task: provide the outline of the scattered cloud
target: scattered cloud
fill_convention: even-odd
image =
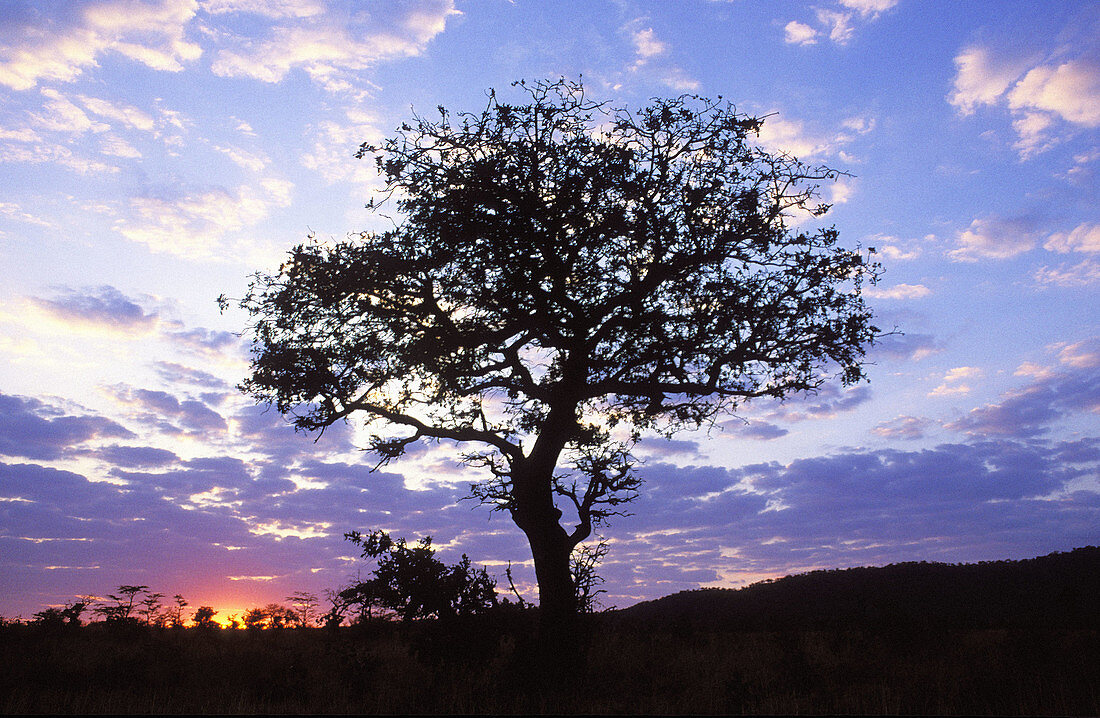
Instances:
[[[38,460],[54,460],[63,457],[80,445],[93,440],[106,438],[127,439],[135,436],[132,432],[113,420],[100,416],[87,414],[69,415],[58,408],[33,398],[0,394],[0,455]]]
[[[57,298],[30,298],[31,304],[56,319],[70,325],[101,328],[130,333],[150,333],[158,326],[159,318],[156,313],[146,311],[143,307],[113,287],[104,285],[99,287],[80,290],[70,289]]]
[[[1100,366],[1100,353],[1097,349],[1097,339],[1065,347],[1065,356],[1059,356],[1064,366],[1061,370],[1042,373],[1022,388],[1006,393],[1000,401],[975,408],[959,419],[946,425],[948,429],[961,432],[974,437],[1006,437],[1024,439],[1036,437],[1046,433],[1054,422],[1076,413],[1100,413],[1100,374],[1095,369]]]
[[[811,26],[793,20],[784,25],[785,42],[789,44],[806,45],[816,44],[819,33]]]
[[[954,260],[972,262],[982,259],[1007,259],[1031,250],[1038,245],[1038,237],[1029,221],[1022,219],[1006,219],[992,216],[973,220],[969,227],[958,234],[958,247],[948,252],[948,256]]]
[[[1060,253],[1081,252],[1093,254],[1100,253],[1100,223],[1082,223],[1068,233],[1053,233],[1044,244],[1043,247],[1048,250]]]
[[[816,26],[793,20],[784,25],[784,39],[786,43],[798,45],[815,45],[819,37],[826,37],[831,41],[839,45],[846,45],[854,37],[857,26],[874,21],[883,13],[891,9],[897,4],[898,0],[837,0],[832,6],[814,7],[814,22]]]
[[[944,375],[940,384],[930,392],[928,396],[942,396],[968,394],[971,390],[970,385],[964,382],[981,377],[982,372],[979,368],[963,366],[950,369]]]
[[[186,39],[187,26],[197,12],[195,0],[102,0],[98,2],[53,4],[45,17],[26,18],[25,23],[17,16],[7,28],[5,40],[0,46],[0,84],[18,91],[31,89],[43,81],[69,82],[80,76],[87,68],[96,66],[100,57],[108,53],[116,53],[157,70],[178,71],[201,55],[201,46]]]
[[[1073,265],[1064,265],[1057,267],[1044,266],[1035,271],[1034,278],[1041,285],[1051,285],[1066,288],[1077,288],[1100,284],[1100,262],[1092,259],[1087,259]]]
[[[265,178],[256,183],[248,183],[231,190],[218,187],[195,191],[169,198],[153,196],[135,197],[130,200],[131,217],[117,222],[116,229],[127,239],[147,246],[153,251],[200,259],[215,257],[231,251],[224,240],[226,235],[253,225],[266,218],[272,209],[289,205],[293,185],[288,181],[277,178]]]
[[[879,424],[870,430],[875,435],[888,439],[914,440],[923,438],[928,428],[932,422],[926,418],[909,416],[900,416],[892,420]]]
[[[889,288],[871,287],[863,289],[863,295],[871,298],[904,300],[909,299],[918,299],[931,295],[931,290],[927,287],[921,284],[912,285],[902,283]]]
[[[286,12],[288,5],[280,3],[264,15],[282,21],[273,27],[267,37],[254,41],[243,38],[233,38],[225,44],[233,46],[218,51],[211,68],[216,75],[227,77],[245,77],[271,83],[280,82],[290,71],[303,70],[314,82],[331,91],[342,92],[350,89],[348,73],[363,70],[383,60],[419,55],[430,40],[443,31],[447,18],[458,13],[452,0],[420,0],[408,3],[381,5],[373,10],[368,23],[360,14],[334,11],[298,13]],[[260,4],[249,3],[215,3],[215,12],[256,12]]]
[[[965,48],[955,57],[956,73],[953,90],[946,99],[965,116],[971,115],[979,108],[985,106],[1001,108],[1010,114],[1017,137],[1014,147],[1024,161],[1043,152],[1061,141],[1067,129],[1100,127],[1100,50],[1093,39],[1070,52],[1064,47],[1045,57],[1023,57],[1007,52],[997,52],[979,44]]]
[[[882,357],[914,361],[918,361],[944,351],[941,342],[931,335],[919,333],[899,334],[886,335],[878,339],[869,352],[872,358]]]

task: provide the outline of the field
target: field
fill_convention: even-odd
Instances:
[[[375,621],[331,628],[221,629],[215,627],[157,628],[124,621],[84,625],[8,623],[0,626],[0,713],[422,713],[775,714],[1100,715],[1100,549],[1091,547],[1029,560],[960,565],[920,563],[810,573],[734,590],[711,589],[685,592],[623,610],[586,615],[568,661],[548,662],[536,648],[536,611],[505,604],[484,614],[446,621]]]
[[[1100,715],[1100,637],[1095,630],[1004,629],[874,632],[856,630],[708,632],[597,619],[590,624],[585,662],[546,679],[531,656],[532,617],[512,615],[447,626],[435,624],[243,631],[130,627],[115,631],[103,624],[52,632],[21,624],[0,628],[0,711],[7,713],[616,713],[827,713]]]

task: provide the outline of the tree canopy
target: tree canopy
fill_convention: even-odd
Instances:
[[[252,370],[242,389],[292,418],[296,428],[315,432],[354,415],[363,418],[371,432],[370,446],[382,463],[398,458],[415,441],[448,441],[462,444],[466,463],[485,469],[471,493],[495,509],[507,511],[531,542],[543,611],[562,618],[578,609],[568,555],[639,491],[631,449],[644,433],[698,428],[751,399],[811,392],[833,378],[847,385],[864,379],[864,350],[878,334],[860,288],[880,271],[865,251],[841,247],[834,227],[804,229],[829,208],[817,203],[819,183],[836,179],[841,173],[764,150],[755,139],[764,119],[741,114],[728,102],[687,95],[628,111],[589,99],[580,83],[561,81],[517,84],[524,101],[510,105],[491,92],[482,112],[416,116],[379,145],[363,144],[358,156],[374,157],[388,192],[369,207],[389,202],[400,212],[393,229],[325,243],[312,238],[292,249],[276,274],[257,273],[241,306],[252,315]],[[562,507],[570,512],[571,528],[561,526]]]

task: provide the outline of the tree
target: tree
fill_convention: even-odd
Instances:
[[[132,615],[137,596],[148,591],[149,586],[141,585],[120,585],[115,594],[108,594],[108,598],[115,602],[115,605],[101,604],[92,610],[103,616],[105,620],[109,622],[133,620]]]
[[[217,612],[216,610],[209,606],[200,606],[195,612],[192,617],[193,624],[197,627],[207,629],[217,627],[217,623],[212,619]]]
[[[474,570],[466,554],[455,566],[448,566],[435,557],[431,537],[425,537],[410,547],[402,537],[394,541],[385,531],[373,531],[365,537],[359,532],[348,532],[344,537],[362,548],[363,557],[377,559],[377,567],[368,581],[358,581],[338,592],[340,611],[334,599],[333,615],[340,615],[350,607],[358,606],[360,616],[371,617],[373,608],[393,612],[404,621],[432,617],[443,619],[483,612],[496,605],[495,582],[484,569]]]
[[[161,607],[160,600],[164,597],[164,593],[155,592],[147,594],[140,602],[141,607],[140,611],[143,616],[146,625],[153,625],[161,620],[159,613]]]
[[[184,627],[183,609],[190,604],[185,600],[183,596],[179,594],[174,594],[173,599],[174,603],[176,604],[174,608],[169,607],[169,611],[171,615],[171,625],[175,628],[180,628]]]
[[[309,627],[313,625],[315,615],[318,603],[318,599],[316,595],[310,592],[298,591],[285,599],[294,606],[297,623],[302,627]]]
[[[820,182],[837,179],[837,170],[806,165],[783,153],[768,153],[753,142],[764,120],[738,113],[729,103],[692,96],[657,100],[635,112],[589,100],[579,82],[518,83],[524,103],[508,105],[491,92],[484,111],[454,116],[440,106],[438,120],[417,116],[380,145],[362,144],[358,157],[374,156],[389,193],[369,208],[393,201],[402,216],[392,230],[328,242],[311,239],[293,249],[275,274],[256,273],[240,305],[251,314],[252,364],[242,390],[289,416],[298,430],[321,433],[335,422],[361,417],[371,434],[370,446],[382,466],[419,441],[461,444],[465,463],[484,470],[471,495],[507,513],[527,537],[532,551],[544,628],[568,623],[579,608],[570,552],[638,494],[632,447],[646,431],[666,435],[707,425],[750,399],[813,391],[832,378],[849,385],[864,379],[864,351],[879,333],[861,296],[862,283],[876,280],[879,268],[862,250],[841,248],[835,228],[804,230],[792,218],[813,220],[829,208],[815,203]]]

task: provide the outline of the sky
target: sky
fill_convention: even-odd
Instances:
[[[322,594],[371,571],[342,534],[381,528],[411,540],[429,534],[447,563],[465,554],[502,580],[507,563],[530,600],[534,574],[523,536],[506,517],[464,499],[476,473],[457,464],[454,448],[421,449],[373,474],[357,426],[335,427],[316,442],[234,388],[248,373],[247,316],[235,308],[220,314],[216,296],[242,297],[252,272],[275,270],[288,249],[311,234],[326,240],[388,225],[364,206],[381,186],[372,163],[353,158],[361,142],[381,140],[415,112],[481,110],[491,87],[509,99],[513,81],[580,77],[591,96],[626,108],[685,93],[724,97],[745,113],[766,117],[760,144],[851,173],[823,190],[843,245],[875,248],[886,274],[865,293],[887,335],[869,353],[868,382],[848,389],[830,383],[815,395],[746,405],[711,429],[640,443],[642,490],[631,511],[605,528],[604,605],[621,607],[689,588],[741,585],[794,572],[919,560],[955,562],[1026,558],[1100,542],[1100,6],[1093,2],[861,0],[776,1],[292,0],[93,0],[58,3],[3,0],[0,10],[0,615],[26,617],[46,607],[134,583],[230,614],[306,591]]]

